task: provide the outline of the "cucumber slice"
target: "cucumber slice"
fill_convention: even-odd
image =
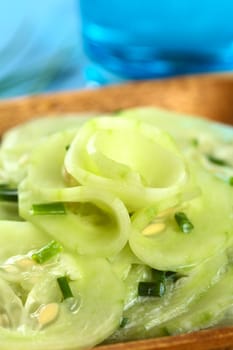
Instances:
[[[70,116],[55,118],[49,117],[34,119],[33,120],[15,127],[11,129],[3,135],[2,143],[1,146],[0,161],[2,172],[2,181],[8,183],[12,183],[16,185],[22,180],[26,173],[26,169],[29,155],[32,149],[38,145],[44,143],[49,136],[57,132],[70,129],[73,130],[77,130],[89,119],[85,117]]]
[[[1,332],[1,328],[6,328],[11,327],[11,329],[16,329],[20,324],[23,314],[23,306],[22,302],[19,297],[17,297],[12,289],[8,284],[7,282],[1,279],[0,280],[0,334]]]
[[[233,134],[232,127],[224,124],[207,120],[199,116],[188,115],[166,110],[161,108],[147,107],[143,107],[141,108],[133,108],[122,111],[119,115],[120,118],[124,118],[141,121],[145,122],[162,129],[172,135],[182,148],[192,145],[193,147],[193,140],[198,139],[203,136],[208,140],[211,136],[211,138],[220,139],[224,142],[232,142]]]
[[[203,163],[206,169],[221,180],[229,184],[232,180],[233,176],[233,165],[232,161],[233,157],[233,131],[232,127],[216,122],[206,120],[196,116],[194,117],[155,108],[138,108],[126,110],[120,113],[120,117],[146,122],[161,129],[166,131],[174,137],[182,152],[188,160],[193,157]],[[226,161],[230,166],[219,166],[207,162],[208,155],[214,158]]]
[[[58,350],[75,349],[81,349],[93,346],[102,341],[112,333],[118,326],[122,315],[125,292],[123,284],[113,271],[109,262],[102,258],[80,257],[65,253],[61,253],[59,257],[51,262],[40,265],[36,264],[33,268],[28,267],[23,274],[18,274],[23,280],[18,279],[14,281],[9,278],[7,282],[1,273],[0,282],[1,297],[0,302],[1,321],[0,332],[0,347],[4,350],[18,349],[22,350],[33,349],[37,350],[48,349]],[[7,266],[18,268],[19,257],[28,259],[31,254],[21,255],[30,244],[30,249],[38,244],[39,240],[43,241],[43,234],[39,235],[37,229],[33,230],[31,224],[26,223],[2,222],[1,240],[5,241],[4,249],[1,253],[2,264],[1,269]],[[70,280],[69,284],[73,294],[73,298],[63,300],[61,291],[57,282],[57,278],[64,275],[69,276]],[[20,299],[17,293],[20,285],[27,294],[25,301]],[[9,242],[9,233],[13,235],[14,231],[15,237]],[[30,235],[27,241],[22,242],[22,237],[26,239],[30,231]],[[26,283],[31,277],[35,283]],[[15,255],[8,255],[6,260],[3,260],[7,254],[17,254]],[[5,273],[12,274],[12,268]],[[16,231],[17,225],[22,231]],[[44,309],[49,306],[49,313]]]
[[[35,249],[44,245],[50,241],[50,239],[44,232],[37,228],[29,222],[24,222],[10,221],[0,220],[0,244],[1,248],[0,253],[0,263],[2,263],[6,260],[11,256],[26,254],[30,250]]]
[[[185,314],[191,305],[195,305],[196,300],[207,290],[219,280],[224,272],[225,267],[227,263],[227,259],[225,255],[221,255],[213,258],[196,268],[186,272],[186,276],[181,278],[173,285],[169,285],[165,295],[160,298],[153,297],[143,298],[139,297],[136,303],[134,302],[133,306],[125,310],[122,316],[128,320],[124,328],[120,328],[110,337],[109,342],[119,342],[129,340],[142,339],[152,337],[165,335],[167,331],[166,328],[166,322],[173,319],[179,315]],[[135,275],[135,281],[138,280],[137,275]],[[135,285],[135,282],[130,282],[134,285]]]
[[[21,332],[22,327],[17,331],[6,331],[0,328],[0,343],[1,349],[14,349],[17,345],[17,349],[55,349],[76,349],[90,347],[100,342],[113,332],[120,322],[123,307],[124,289],[120,281],[116,278],[112,272],[109,264],[104,259],[97,259],[94,261],[88,258],[74,258],[72,264],[71,269],[76,268],[79,272],[79,280],[71,282],[71,287],[75,295],[81,301],[77,308],[72,311],[72,307],[69,303],[65,302],[59,304],[60,308],[58,318],[52,323],[40,331],[28,329],[29,325],[32,327],[33,323],[28,321]],[[30,306],[42,303],[51,303],[51,293],[43,293],[44,290],[49,291],[54,285],[51,281],[46,279],[36,285],[29,296],[30,300],[34,301],[33,305],[26,302],[26,310],[30,312]],[[57,296],[55,296],[53,302],[57,302]]]
[[[138,298],[138,283],[141,282],[146,281],[150,281],[152,277],[152,273],[151,268],[145,265],[141,264],[133,264],[128,275],[126,281],[125,279],[126,292],[126,296],[124,306],[124,311],[133,306],[136,302]]]
[[[127,242],[130,230],[130,222],[129,215],[123,203],[112,195],[100,189],[82,186],[68,187],[62,174],[63,164],[66,151],[65,147],[73,137],[73,133],[65,132],[53,136],[44,144],[34,151],[31,157],[31,162],[28,171],[28,176],[19,187],[19,207],[21,216],[41,228],[61,242],[68,248],[81,254],[88,254],[109,257],[120,252]],[[31,209],[34,204],[46,203],[59,202],[66,203],[66,215],[47,215],[33,215]]]
[[[233,306],[233,268],[229,267],[228,271],[223,275],[217,283],[212,286],[194,303],[190,307],[186,313],[168,322],[165,326],[169,333],[170,334],[176,334],[188,332],[210,327],[214,326],[224,319],[224,315],[229,308]]]
[[[67,203],[74,202],[78,205],[76,212],[72,212],[68,204],[67,205],[66,215],[56,215],[56,219],[53,215],[33,215],[31,212],[32,205],[36,203],[37,196],[26,187],[26,181],[20,188],[20,196],[19,204],[21,216],[34,224],[62,243],[66,247],[75,252],[96,256],[109,257],[120,252],[127,242],[130,230],[130,221],[127,211],[121,201],[96,189],[81,187],[60,191],[60,199]]]
[[[123,201],[129,211],[133,211],[147,205],[157,202],[163,198],[169,197],[177,193],[187,180],[187,174],[184,162],[173,141],[167,134],[160,130],[138,121],[116,118],[100,118],[91,120],[80,129],[70,147],[65,158],[65,166],[68,172],[79,182],[84,185],[93,186],[97,186],[103,190],[112,193]]]
[[[128,244],[126,244],[126,246],[117,254],[113,256],[108,259],[113,269],[119,278],[124,281],[127,277],[131,269],[132,265],[137,264],[143,264],[133,253]]]
[[[154,214],[155,221],[160,210],[147,210],[135,215],[132,219],[133,230],[130,237],[129,242],[132,250],[137,257],[154,268],[161,270],[170,270],[177,271],[184,268],[195,266],[220,251],[223,251],[232,244],[233,221],[232,212],[233,188],[220,181],[213,177],[210,173],[206,172],[198,162],[189,161],[189,168],[191,173],[195,175],[197,183],[201,190],[201,196],[188,202],[184,208],[179,207],[174,210],[174,204],[170,203],[171,212],[168,217],[161,220],[165,225],[165,229],[160,232],[150,236],[143,235],[143,230],[150,225],[152,218],[150,213]],[[174,218],[175,211],[184,211],[187,216],[193,224],[194,228],[189,234],[182,233]]]

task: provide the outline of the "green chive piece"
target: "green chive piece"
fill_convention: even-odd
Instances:
[[[155,270],[157,269],[152,269],[152,278],[154,282],[164,282],[166,277],[166,273],[165,271]]]
[[[173,281],[174,282],[175,282],[182,277],[184,277],[184,275],[182,275],[174,271],[162,271],[154,269],[152,269],[152,278],[154,282],[161,282],[166,283],[166,282],[168,279]]]
[[[193,225],[188,218],[185,213],[181,212],[176,212],[174,216],[177,223],[180,229],[183,233],[188,233],[192,231],[194,227]]]
[[[18,192],[16,188],[10,188],[6,186],[8,185],[2,184],[0,187],[0,201],[17,202],[18,200]]]
[[[65,150],[68,151],[70,147],[70,145],[66,145]]]
[[[5,183],[0,183],[0,188],[9,188],[10,187],[9,184]]]
[[[171,271],[166,271],[166,278],[172,280],[172,282],[176,282],[178,280],[183,277],[185,277],[185,275],[183,275],[177,272]]]
[[[212,163],[219,166],[229,166],[228,162],[222,159],[221,159],[209,154],[210,155],[206,155],[208,160]]]
[[[156,297],[161,297],[165,294],[166,288],[166,287],[164,282],[139,282],[138,287],[138,294],[139,296]]]
[[[124,328],[127,324],[129,320],[127,317],[122,317],[120,324],[119,328],[120,326],[120,328]]]
[[[34,204],[32,206],[32,211],[31,211],[33,215],[62,215],[66,214],[66,210],[64,204],[59,202],[55,202],[53,203]]]
[[[43,247],[36,251],[32,254],[32,259],[37,262],[37,263],[42,264],[49,260],[60,253],[63,249],[62,245],[54,240],[52,241]]]
[[[68,278],[66,276],[62,276],[62,277],[57,278],[57,281],[63,296],[63,298],[64,300],[69,298],[73,298],[73,295],[71,289],[69,285]]]
[[[173,279],[177,274],[177,272],[171,271],[166,271],[165,275],[166,273],[166,278],[170,278]]]

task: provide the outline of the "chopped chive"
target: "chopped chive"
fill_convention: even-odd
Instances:
[[[127,317],[122,317],[120,324],[119,328],[120,326],[120,328],[124,328],[127,324],[129,320]]]
[[[166,273],[166,278],[171,278],[172,279],[178,274],[176,272],[172,271],[166,271],[165,275]]]
[[[179,278],[184,277],[184,276],[174,271],[163,271],[152,269],[152,277],[154,282],[161,282],[165,283],[167,279],[173,280],[171,281],[176,282]]]
[[[180,229],[183,233],[188,233],[192,231],[194,227],[193,225],[188,218],[185,213],[181,212],[176,212],[174,216],[177,223]]]
[[[63,248],[62,248],[61,244],[53,240],[54,241],[52,241],[43,247],[36,251],[32,254],[32,259],[37,262],[37,263],[42,264],[49,260],[61,252]]]
[[[166,290],[165,283],[161,281],[159,282],[139,282],[138,287],[138,294],[139,296],[156,297],[162,297],[165,293]]]
[[[164,282],[166,277],[166,273],[165,271],[155,270],[157,269],[152,269],[152,277],[154,282]]]
[[[66,214],[66,210],[64,204],[59,202],[56,202],[52,203],[34,204],[32,206],[32,214],[35,215],[62,215]]]
[[[186,276],[184,275],[183,275],[177,272],[171,271],[166,271],[166,278],[172,280],[174,282],[175,282],[181,278]]]
[[[229,166],[228,162],[222,159],[221,159],[209,154],[210,155],[206,155],[207,159],[212,163],[219,166]]]
[[[9,188],[10,187],[9,184],[5,183],[0,183],[0,188],[7,188],[8,187]]]
[[[66,145],[65,150],[68,151],[70,147],[70,145]]]
[[[72,292],[69,285],[68,278],[66,276],[62,276],[62,277],[57,278],[57,281],[63,296],[63,298],[64,300],[70,298],[74,297],[73,296]]]
[[[16,188],[10,188],[6,186],[8,185],[2,184],[0,187],[0,201],[17,202],[18,200],[18,192]]]

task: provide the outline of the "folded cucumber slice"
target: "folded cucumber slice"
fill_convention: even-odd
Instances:
[[[19,185],[19,207],[21,216],[41,228],[61,242],[68,248],[81,254],[88,254],[109,257],[120,252],[127,242],[130,231],[130,221],[128,212],[122,202],[117,198],[103,190],[98,188],[92,187],[78,186],[76,182],[74,187],[70,187],[69,179],[66,178],[67,174],[63,175],[63,164],[66,151],[66,146],[72,140],[73,132],[63,132],[55,135],[49,138],[46,143],[37,148],[32,154],[27,178]],[[58,202],[65,204],[66,210],[65,215],[50,215],[49,212],[45,215],[36,215],[32,214],[33,204],[40,204],[53,203]]]
[[[157,202],[163,198],[169,197],[178,192],[187,180],[187,174],[184,162],[176,146],[169,135],[153,126],[149,126],[142,122],[114,117],[116,118],[102,118],[94,119],[85,124],[78,132],[69,149],[65,158],[65,166],[68,172],[79,182],[84,185],[97,186],[104,191],[109,191],[121,199],[130,212],[147,205]]]
[[[33,215],[32,211],[32,207],[36,202],[37,198],[34,193],[26,188],[26,181],[20,188],[19,204],[21,216],[34,224],[62,243],[66,247],[75,252],[96,256],[109,257],[120,252],[127,242],[130,231],[130,220],[126,209],[121,201],[110,195],[106,194],[99,190],[82,186],[65,190],[60,192],[60,200],[62,197],[62,202],[67,204],[66,214],[62,215]],[[74,212],[70,210],[69,203],[73,203],[77,204],[77,210]],[[42,203],[46,203],[45,199]]]

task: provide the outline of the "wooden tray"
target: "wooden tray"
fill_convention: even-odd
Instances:
[[[51,114],[55,116],[62,113],[95,111],[108,112],[124,108],[136,106],[144,106],[148,105],[161,107],[185,113],[200,115],[210,119],[233,125],[233,76],[227,75],[204,75],[202,76],[194,76],[156,81],[133,83],[94,90],[46,95],[35,96],[31,97],[4,101],[0,102],[0,134],[9,128],[15,125],[38,116]],[[99,350],[144,350],[165,349],[178,350],[190,349],[194,350],[209,349],[233,349],[233,327],[201,331],[186,335],[145,340],[141,341],[124,343],[98,347]]]

